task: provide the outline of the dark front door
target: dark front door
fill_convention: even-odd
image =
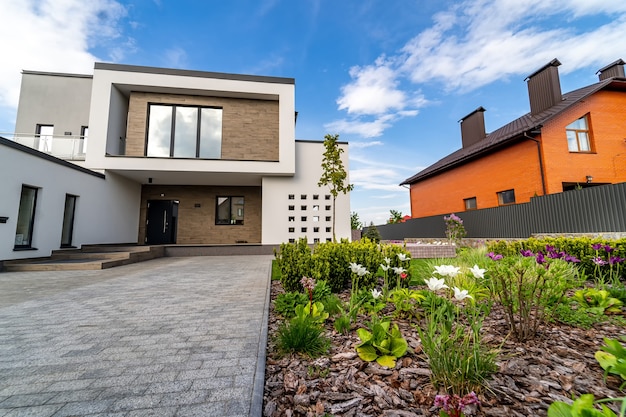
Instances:
[[[176,243],[176,230],[178,206],[178,201],[164,200],[149,200],[147,203],[146,232],[146,243],[155,245],[158,244],[172,244]]]

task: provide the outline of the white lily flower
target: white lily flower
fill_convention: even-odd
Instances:
[[[359,277],[361,277],[369,273],[366,268],[360,265],[356,273]]]
[[[375,288],[371,290],[372,295],[374,299],[378,299],[382,294],[382,292],[377,290],[376,288]]]
[[[445,283],[443,278],[439,279],[435,278],[436,277],[431,277],[430,279],[425,281],[428,287],[431,291],[437,291],[445,288],[449,288]]]
[[[452,265],[438,265],[440,266],[435,266],[435,272],[440,275],[442,276],[446,276],[455,277],[460,271],[460,267],[456,267]]]
[[[408,258],[406,254],[402,253],[398,253],[397,256],[399,259],[399,260],[403,262],[407,260]]]
[[[406,272],[406,269],[405,269],[401,267],[394,267],[392,268],[395,273],[399,275]]]
[[[353,262],[350,262],[349,264],[350,268],[353,273],[357,273],[359,269],[360,267],[361,269],[361,265]]]
[[[387,263],[386,265],[384,264],[380,264],[380,266],[383,270],[383,271],[387,272],[390,268],[390,267]]]
[[[387,265],[389,265],[391,261],[391,259],[387,257],[385,257],[384,260],[385,261]]]
[[[459,288],[455,287],[453,289],[455,298],[460,301],[464,300],[466,298],[473,298],[470,294],[469,296],[468,290],[460,290]]]
[[[475,278],[484,278],[484,274],[486,271],[487,270],[483,269],[480,268],[475,264],[470,270]]]

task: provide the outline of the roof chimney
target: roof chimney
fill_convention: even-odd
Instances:
[[[486,137],[484,117],[484,113],[486,110],[481,106],[458,121],[461,123],[462,147],[466,148],[480,141]]]
[[[530,104],[531,114],[535,115],[561,102],[562,96],[558,71],[558,66],[562,64],[556,59],[555,59],[530,75],[524,80],[527,81]]]
[[[595,73],[599,75],[599,80],[602,81],[609,78],[618,77],[625,78],[625,74],[624,67],[625,63],[622,59],[618,59],[612,63],[602,68]]]

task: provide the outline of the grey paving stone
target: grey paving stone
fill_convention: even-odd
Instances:
[[[52,417],[61,406],[62,405],[46,405],[42,406],[38,406],[18,408],[11,409],[2,417]]]
[[[46,393],[38,393],[36,394],[30,394],[16,395],[8,397],[7,399],[0,403],[0,407],[5,408],[13,408],[24,407],[39,406],[43,405],[54,396],[54,394]]]
[[[92,401],[74,402],[70,402],[66,404],[54,414],[54,417],[69,417],[82,416],[105,412],[112,405],[112,400],[106,400],[102,401]]]

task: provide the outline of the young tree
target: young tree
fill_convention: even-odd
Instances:
[[[351,229],[354,230],[359,230],[363,228],[363,223],[360,221],[359,216],[357,212],[351,212],[351,218],[350,216],[351,224]]]
[[[402,221],[402,212],[397,210],[392,210],[394,209],[390,210],[390,217],[388,221],[386,222],[389,224],[401,223]]]
[[[379,243],[381,239],[381,237],[380,233],[372,221],[370,224],[364,231],[363,237],[371,240],[377,243]]]
[[[323,154],[322,167],[323,172],[317,186],[328,186],[333,200],[332,211],[332,223],[333,241],[336,241],[335,224],[335,207],[336,199],[339,193],[347,194],[355,187],[351,184],[346,184],[347,177],[347,173],[341,160],[341,154],[344,150],[339,147],[338,141],[339,135],[334,135],[326,134],[324,142],[325,150]]]

